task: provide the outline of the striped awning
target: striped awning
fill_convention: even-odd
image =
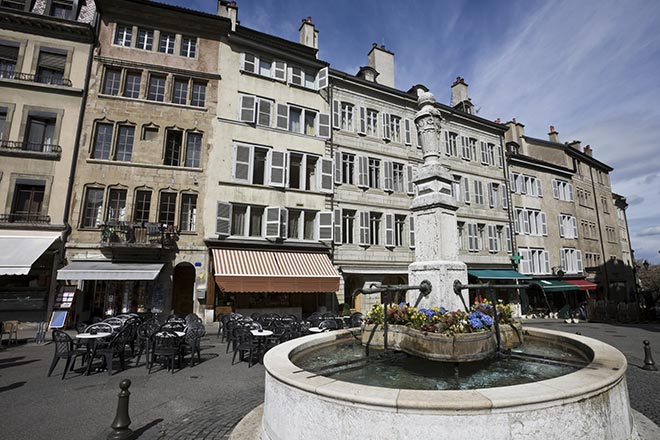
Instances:
[[[334,292],[338,290],[340,277],[326,253],[310,252],[276,251],[228,249],[212,249],[213,255],[216,282],[218,286],[230,292],[261,292],[282,293],[291,292],[295,293],[306,292],[313,293]]]
[[[593,283],[592,282],[580,279],[567,279],[566,282],[574,285],[579,287],[580,289],[585,291],[592,290],[597,290],[598,287],[597,284]]]

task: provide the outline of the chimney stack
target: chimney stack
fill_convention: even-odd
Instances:
[[[582,151],[581,148],[581,141],[577,140],[574,140],[570,142],[569,141],[568,146],[578,151]]]
[[[302,19],[302,23],[299,29],[299,43],[301,44],[318,50],[318,29],[317,31],[314,24],[313,24],[311,16]]]
[[[452,92],[451,101],[451,106],[456,109],[472,114],[472,109],[473,105],[468,95],[468,85],[462,77],[457,77],[451,87]]]
[[[552,142],[559,143],[558,133],[553,125],[550,125],[549,130],[550,128],[549,134],[548,132],[549,140]]]
[[[584,147],[584,154],[588,155],[586,156],[592,157],[593,151],[589,144]]]
[[[377,82],[383,85],[394,88],[395,86],[394,59],[394,53],[387,50],[384,45],[378,47],[377,43],[373,43],[372,48],[368,54],[368,62],[369,66],[378,72],[378,80]]]
[[[238,22],[238,7],[235,1],[218,0],[218,16],[229,18],[231,21],[231,30],[234,31],[236,30],[236,26]]]

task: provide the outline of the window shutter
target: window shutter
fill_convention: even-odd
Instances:
[[[269,151],[270,177],[269,181],[271,186],[281,187],[285,187],[286,165],[286,160],[287,156],[286,152],[271,150]]]
[[[359,115],[358,134],[366,135],[366,108],[360,105],[359,110]]]
[[[522,210],[523,226],[522,224],[523,228],[522,229],[524,234],[530,234],[530,225],[529,212],[526,210]]]
[[[567,264],[566,253],[565,249],[560,249],[560,264],[561,268],[564,272],[568,272]]]
[[[487,146],[485,142],[480,142],[481,159],[481,163],[487,165],[489,164]]]
[[[412,214],[409,217],[409,247],[412,249],[416,248],[415,247],[415,233],[414,218]]]
[[[368,158],[365,156],[357,156],[358,182],[358,187],[366,188],[368,185]]]
[[[502,185],[501,197],[502,199],[502,206],[504,209],[508,209],[508,195],[504,185]]]
[[[404,140],[406,145],[411,145],[412,143],[412,137],[411,128],[412,122],[410,119],[406,118],[405,120],[404,118],[404,132],[405,136]]]
[[[333,223],[334,229],[334,243],[338,245],[342,244],[342,236],[341,232],[342,222],[342,211],[339,207],[334,210],[334,225]]]
[[[369,212],[360,211],[359,214],[359,232],[360,230],[359,239],[359,245],[369,245]]]
[[[407,178],[407,194],[410,195],[414,195],[415,193],[415,189],[414,176],[413,167],[412,165],[408,165],[406,166]]]
[[[581,250],[577,250],[575,251],[577,267],[577,272],[583,272],[583,267],[582,254]]]
[[[48,51],[41,50],[39,54],[38,65],[41,67],[49,68],[50,69],[64,71],[66,66],[66,60],[67,56],[63,53],[56,53]]]
[[[492,225],[487,225],[488,237],[488,242],[489,250],[490,252],[494,252],[496,251],[495,240],[495,235],[494,228],[496,228]]]
[[[487,186],[488,186],[489,198],[489,204],[490,208],[492,208],[496,207],[497,203],[497,193],[495,192],[495,188],[493,184],[494,183],[488,183]]]
[[[340,129],[340,114],[341,112],[340,101],[336,100],[333,100],[332,124],[332,127],[336,129]]]
[[[444,138],[445,154],[450,157],[451,153],[449,138],[449,132],[445,130],[444,133]]]
[[[537,194],[540,198],[541,197],[543,196],[542,185],[540,179],[537,178],[535,181],[536,183],[536,188]]]
[[[553,196],[555,199],[559,199],[559,186],[557,181],[553,179],[552,182],[553,192]]]
[[[329,211],[327,212],[321,212],[317,213],[318,236],[317,236],[319,241],[332,241],[333,237],[333,212]]]
[[[243,145],[235,144],[234,147],[234,180],[239,181],[248,182],[249,180],[250,163],[251,151],[251,147]]]
[[[334,155],[334,183],[338,185],[342,184],[342,169],[341,152],[335,150]]]
[[[504,231],[505,229],[506,248],[507,252],[512,252],[512,243],[511,230],[509,226],[505,226]]]
[[[544,212],[540,212],[540,217],[541,227],[540,227],[542,235],[546,236],[548,235],[547,226],[547,218],[545,213]]]
[[[549,259],[549,252],[547,251],[542,251],[542,260],[544,269],[544,273],[547,274],[551,273],[551,269]]]
[[[516,182],[516,175],[515,173],[511,173],[509,176],[510,184],[510,191],[514,193],[517,191]]]
[[[469,179],[466,177],[461,178],[462,190],[464,197],[464,202],[469,204],[470,202],[470,196]]]
[[[390,135],[390,115],[387,113],[382,113],[382,136],[384,140],[390,140],[391,136]]]
[[[265,207],[266,228],[265,237],[268,238],[275,239],[280,238],[281,234],[281,229],[280,225],[281,219],[280,207]]]
[[[394,247],[394,214],[390,213],[385,213],[385,247]]]
[[[231,227],[230,229],[231,222],[231,204],[224,202],[217,202],[216,227],[216,234],[224,236],[230,236]]]
[[[383,187],[384,191],[391,192],[393,191],[393,163],[390,161],[383,161],[384,176]]]
[[[282,61],[274,61],[273,64],[273,78],[274,78],[281,81],[285,81],[286,79],[286,74],[287,70],[286,67],[286,63]]]
[[[240,95],[240,114],[239,119],[244,122],[255,123],[256,105],[256,99],[254,96],[244,95]]]
[[[316,82],[317,90],[321,90],[327,87],[328,85],[328,68],[326,67],[319,70],[319,71],[316,78]]]
[[[567,186],[568,193],[568,197],[567,201],[573,201],[573,185],[569,183]]]
[[[495,159],[496,163],[499,168],[503,168],[503,162],[502,147],[500,146],[495,146],[494,149]]]
[[[276,127],[284,130],[288,130],[288,113],[289,109],[287,104],[277,104]]]
[[[256,58],[253,54],[247,53],[243,53],[242,56],[242,69],[247,72],[254,73],[256,73]]]
[[[324,138],[330,138],[331,129],[330,126],[330,115],[327,113],[320,113],[318,121],[319,121],[318,130],[318,136]]]
[[[320,192],[327,193],[333,193],[333,161],[330,159],[321,158],[320,163],[319,184]]]
[[[531,272],[530,267],[530,261],[529,250],[525,249],[519,249],[520,256],[522,257],[521,262],[521,272],[524,274],[528,274]]]
[[[520,193],[521,194],[527,194],[527,187],[525,181],[525,179],[523,175],[518,174],[516,177],[516,183],[517,189]]]
[[[572,223],[573,237],[571,238],[578,238],[578,229],[577,222],[575,217],[571,217],[570,219],[571,225]]]
[[[563,237],[565,236],[565,231],[563,219],[563,215],[559,214],[558,217],[559,229],[560,237],[564,238]]]

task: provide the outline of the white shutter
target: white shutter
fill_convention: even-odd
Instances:
[[[501,196],[502,200],[502,206],[504,209],[508,209],[508,195],[504,184],[502,184]]]
[[[547,226],[547,218],[545,213],[544,212],[540,212],[540,219],[541,225],[540,229],[543,236],[547,236],[548,235]]]
[[[358,134],[366,135],[366,108],[360,105],[359,110],[359,115]]]
[[[327,87],[328,85],[328,69],[327,67],[320,69],[316,77],[316,86],[317,90],[321,90]]]
[[[283,240],[288,238],[288,209],[286,208],[280,208],[280,236]]]
[[[553,179],[552,182],[553,192],[553,196],[555,199],[559,199],[559,186],[557,181]]]
[[[496,163],[498,167],[503,168],[503,163],[502,150],[501,146],[494,146],[495,162]]]
[[[275,239],[280,238],[281,234],[281,212],[279,207],[265,207],[265,222],[266,228],[265,237],[268,238]]]
[[[382,136],[384,140],[390,140],[391,137],[390,132],[390,115],[387,113],[382,113]]]
[[[512,252],[512,243],[511,230],[509,226],[505,226],[504,230],[505,234],[506,246],[506,251],[508,252]]]
[[[268,155],[269,159],[270,176],[269,181],[271,186],[281,187],[285,186],[286,167],[286,163],[287,153],[280,151],[270,150]]]
[[[272,112],[274,103],[271,101],[263,99],[258,99],[257,102],[258,106],[257,117],[257,124],[264,126],[270,127],[272,124]]]
[[[287,73],[286,63],[282,61],[274,61],[273,64],[273,78],[274,78],[281,81],[286,81],[286,71]]]
[[[326,113],[320,113],[318,121],[319,121],[318,136],[324,138],[330,138],[331,129],[330,128],[330,115]]]
[[[385,247],[394,247],[394,227],[395,219],[394,214],[390,213],[385,213]]]
[[[338,129],[340,128],[340,124],[341,110],[340,101],[336,100],[333,100],[332,124],[332,127]]]
[[[514,193],[517,191],[516,180],[516,175],[515,173],[511,173],[509,176],[510,184],[510,191]]]
[[[573,185],[569,183],[567,186],[568,194],[568,200],[566,201],[573,201]]]
[[[410,195],[414,195],[415,191],[414,176],[413,167],[412,165],[408,165],[406,166],[407,188],[407,194]]]
[[[451,153],[449,139],[449,132],[445,130],[444,131],[444,136],[445,154],[450,157]]]
[[[332,241],[333,237],[333,212],[317,212],[317,221],[318,231],[317,236],[319,241]]]
[[[489,204],[490,208],[495,208],[497,205],[497,192],[495,191],[495,187],[493,183],[488,183],[487,186],[488,186],[489,200]]]
[[[304,82],[304,73],[301,68],[297,67],[290,67],[289,72],[289,82],[294,85],[303,86]]]
[[[485,142],[480,142],[481,162],[483,164],[487,165],[489,164],[489,160],[488,156],[487,146]]]
[[[369,212],[361,211],[359,213],[359,245],[369,245]]]
[[[368,158],[365,156],[357,156],[357,161],[358,177],[357,182],[358,182],[357,186],[364,188],[368,187]]]
[[[488,241],[488,246],[489,252],[496,252],[495,238],[496,236],[495,226],[493,225],[487,225]]]
[[[577,266],[577,272],[583,272],[583,267],[582,254],[581,250],[577,250],[575,251]]]
[[[320,192],[327,193],[333,193],[333,161],[330,159],[321,158],[320,161],[320,173],[318,173],[319,179],[317,188],[320,188]]]
[[[414,218],[412,214],[409,217],[409,247],[412,249],[416,248],[415,247],[415,233]]]
[[[560,264],[561,268],[564,272],[568,272],[567,261],[566,257],[566,253],[565,249],[560,249]]]
[[[521,210],[523,219],[522,230],[524,234],[530,234],[530,225],[529,214],[527,210]]]
[[[411,145],[412,143],[412,137],[411,128],[412,122],[409,118],[405,118],[407,119],[404,119],[404,136],[405,144],[407,145]]]
[[[542,255],[541,257],[545,275],[546,274],[550,274],[551,270],[549,259],[549,252],[547,251],[542,251]]]
[[[559,214],[558,217],[559,229],[560,237],[564,238],[563,237],[565,236],[565,231],[563,219],[563,215]]]
[[[516,177],[516,183],[517,189],[520,193],[521,194],[527,194],[527,187],[525,181],[525,179],[523,175],[518,174]]]
[[[276,127],[280,129],[288,130],[288,117],[289,109],[288,105],[284,104],[277,103]]]
[[[256,108],[256,99],[254,96],[246,95],[240,95],[239,113],[239,121],[254,123],[255,122]]]
[[[342,222],[342,211],[339,207],[334,210],[334,225],[333,223],[334,229],[334,243],[338,245],[342,243],[342,236],[341,232]]]
[[[543,194],[541,180],[537,178],[536,181],[535,179],[536,185],[537,195],[542,198]]]
[[[464,202],[469,204],[470,202],[470,195],[469,180],[467,177],[463,177],[461,180],[463,196],[464,196]]]
[[[525,249],[519,249],[519,253],[521,257],[521,273],[526,274],[532,273],[531,272],[530,263],[530,259],[529,250]]]
[[[247,53],[242,53],[241,56],[241,60],[242,70],[252,73],[256,73],[256,64],[257,60],[255,56],[253,54]]]
[[[250,170],[251,147],[244,145],[234,144],[234,158],[233,179],[237,181],[249,182]]]
[[[383,161],[384,177],[383,183],[383,187],[384,191],[391,192],[393,191],[393,163],[390,161]]]
[[[334,176],[334,180],[335,184],[340,185],[342,182],[342,171],[341,152],[337,151],[335,151],[334,156],[334,169],[335,173]]]
[[[216,234],[224,236],[229,236],[231,229],[231,204],[224,202],[217,202],[216,225]]]
[[[578,230],[577,221],[575,217],[571,217],[570,220],[570,222],[572,226],[573,233],[573,237],[571,238],[578,238]]]

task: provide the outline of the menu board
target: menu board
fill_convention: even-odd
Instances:
[[[76,286],[64,286],[60,292],[56,296],[54,304],[54,309],[70,309],[73,303],[76,291]]]

